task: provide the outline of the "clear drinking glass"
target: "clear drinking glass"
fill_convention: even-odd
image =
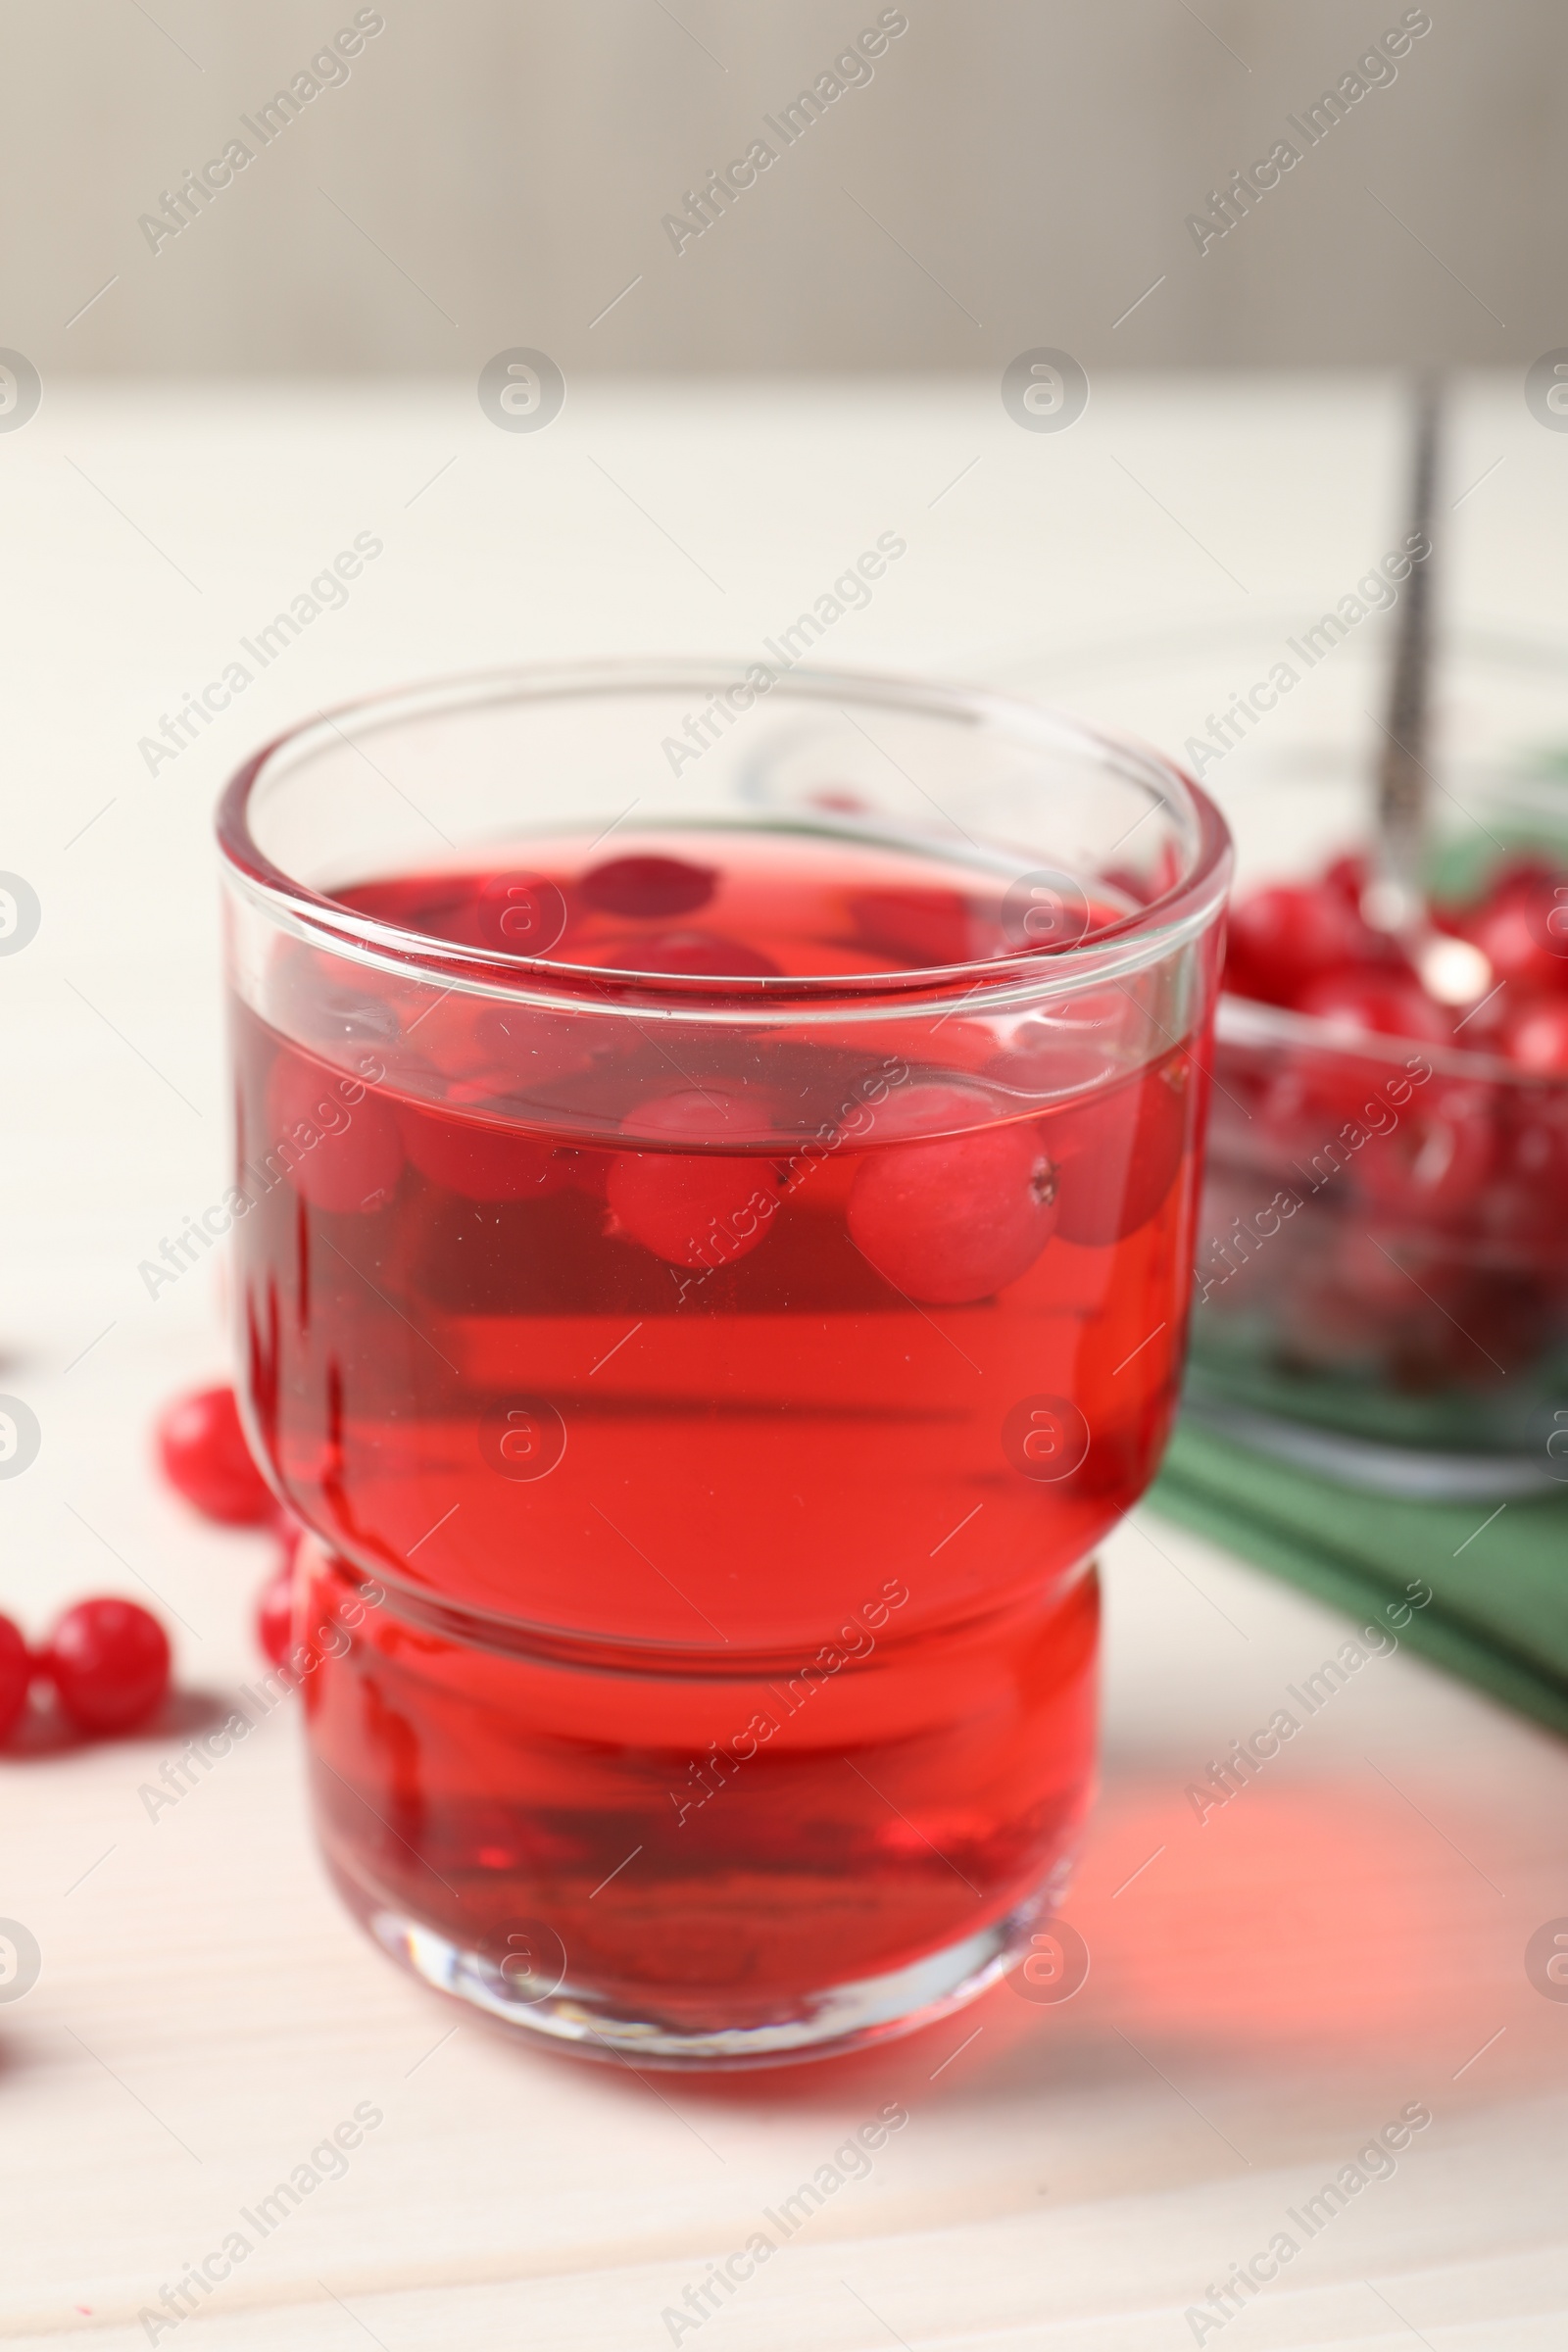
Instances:
[[[1058,1902],[1092,1785],[1097,1606],[1093,1549],[1155,1470],[1180,1380],[1228,835],[1205,797],[1162,759],[1004,696],[872,677],[662,662],[487,676],[394,694],[317,720],[267,748],[234,778],[220,809],[237,1085],[236,1282],[248,1430],[278,1493],[303,1522],[294,1620],[321,1846],[344,1898],[384,1949],[440,1988],[556,2043],[665,2065],[750,2065],[836,2051],[923,2022],[991,1983]]]

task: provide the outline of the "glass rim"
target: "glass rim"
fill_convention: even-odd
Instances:
[[[357,959],[468,988],[554,1004],[590,998],[610,1010],[630,995],[639,1008],[701,1009],[702,1016],[853,1000],[861,1011],[913,996],[924,1006],[984,992],[989,1001],[1056,996],[1144,967],[1202,933],[1222,909],[1232,859],[1230,832],[1215,803],[1171,756],[1136,738],[1094,725],[1025,695],[906,674],[796,665],[769,690],[804,700],[869,700],[939,718],[997,726],[1018,744],[1076,748],[1113,764],[1151,790],[1152,806],[1174,804],[1188,826],[1193,850],[1184,876],[1156,898],[1071,947],[1026,949],[1007,956],[873,973],[718,976],[631,971],[470,947],[365,914],[290,874],[262,849],[251,826],[253,800],[282,760],[346,740],[343,723],[370,719],[384,726],[438,711],[498,704],[682,690],[717,693],[745,681],[754,660],[649,656],[500,666],[418,681],[320,708],[261,745],[233,773],[218,801],[215,824],[224,878],[283,929]]]

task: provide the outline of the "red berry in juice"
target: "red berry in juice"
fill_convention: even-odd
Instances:
[[[955,889],[926,888],[866,893],[863,899],[851,899],[849,909],[858,936],[876,953],[918,966],[937,967],[964,962],[977,952],[976,906],[966,895]]]
[[[265,1147],[290,1162],[290,1179],[301,1196],[314,1206],[333,1212],[373,1213],[390,1200],[405,1156],[399,1127],[391,1107],[359,1081],[280,1046],[266,1089]]]
[[[175,1400],[164,1412],[157,1427],[156,1442],[160,1464],[172,1487],[205,1518],[230,1525],[263,1525],[277,1514],[278,1503],[253,1458],[240,1422],[234,1390],[224,1384],[194,1392]]]
[[[717,875],[710,868],[669,856],[647,855],[616,858],[588,869],[577,886],[583,901],[591,907],[623,916],[662,918],[695,911],[712,899]]]
[[[26,1702],[32,1671],[32,1662],[24,1638],[17,1627],[8,1617],[0,1616],[0,1743],[7,1739],[20,1717]]]
[[[398,1108],[397,1120],[404,1150],[413,1165],[435,1183],[468,1200],[501,1201],[539,1198],[564,1180],[563,1167],[552,1144],[518,1132],[514,1126],[494,1119],[465,1118],[405,1103]],[[490,1095],[482,1082],[457,1082],[448,1094],[455,1110],[473,1099],[489,1102]]]
[[[171,1654],[168,1640],[156,1618],[138,1604],[115,1597],[85,1600],[67,1611],[57,1622],[38,1665],[52,1683],[63,1710],[81,1731],[102,1735],[129,1732],[147,1720],[159,1707],[170,1684]]]
[[[1034,1122],[981,1126],[944,1140],[887,1144],[862,1155],[850,1196],[846,1222],[854,1244],[894,1288],[925,1303],[954,1304],[983,1299],[1024,1274],[1044,1250],[1056,1221],[1057,1174]],[[973,1126],[979,1102],[956,1089],[912,1088],[895,1100],[901,1125],[914,1136],[957,1121]]]
[[[742,1103],[696,1091],[669,1095],[638,1107],[632,1122],[640,1135],[670,1139],[670,1149],[619,1152],[609,1162],[604,1191],[615,1229],[669,1265],[713,1269],[747,1254],[763,1241],[777,1204],[781,1183],[773,1161],[719,1152],[684,1152],[672,1147],[681,1139],[708,1138],[727,1122],[743,1123]]]
[[[1052,1114],[1042,1129],[1043,1141],[1057,1166],[1059,1198],[1056,1224],[1062,1238],[1085,1248],[1108,1248],[1148,1224],[1166,1203],[1191,1149],[1195,1075],[1185,1054],[1157,1061],[1136,1081]]]

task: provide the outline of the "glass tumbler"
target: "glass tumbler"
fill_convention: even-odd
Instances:
[[[244,1414],[268,1477],[301,1522],[290,1675],[303,1690],[318,1830],[331,1877],[374,1940],[427,1983],[558,2046],[671,2067],[761,2065],[837,2051],[921,2024],[992,1983],[1059,1902],[1093,1783],[1098,1544],[1156,1468],[1181,1375],[1228,835],[1205,796],[1160,757],[1000,694],[791,667],[662,662],[498,674],[400,692],[320,717],[268,747],[233,779],[220,809],[237,1097],[234,1218]]]

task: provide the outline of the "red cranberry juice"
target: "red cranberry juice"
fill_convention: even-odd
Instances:
[[[598,2000],[686,2023],[781,2016],[817,1991],[902,1968],[1026,1906],[1070,1855],[1091,1782],[1097,1607],[1091,1549],[1147,1486],[1168,1428],[1181,1361],[1200,1082],[1184,1043],[1094,1088],[1053,1087],[1051,1050],[1001,1072],[995,1033],[970,1020],[748,1027],[738,995],[704,1038],[608,986],[581,1019],[407,981],[283,943],[270,1025],[238,1009],[242,1304],[252,1413],[280,1487],[319,1540],[297,1615],[320,1822],[330,1863],[362,1913],[418,1925],[498,1967],[520,1937]],[[435,872],[338,895],[436,939],[536,944],[575,966],[671,975],[874,974],[999,952],[996,907],[974,881],[894,852],[802,842],[679,834],[615,856],[532,844],[528,871]]]

